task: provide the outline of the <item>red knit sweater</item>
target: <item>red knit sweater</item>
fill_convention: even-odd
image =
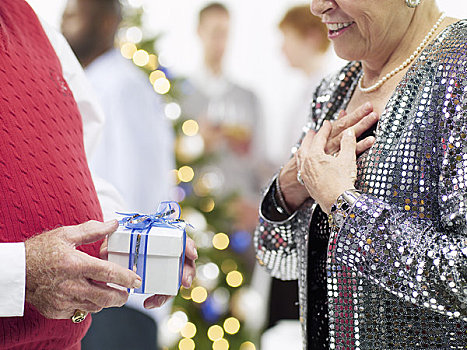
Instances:
[[[88,168],[83,145],[82,120],[72,94],[63,77],[60,64],[34,12],[23,0],[0,0],[0,242],[21,242],[34,235],[60,226],[78,224],[91,219],[102,220],[102,214]],[[90,325],[90,316],[82,324],[74,324],[69,320],[50,320],[43,317],[30,305],[26,303],[24,317],[0,318],[0,349],[79,349],[81,340]],[[98,254],[99,242],[80,249],[94,256]]]

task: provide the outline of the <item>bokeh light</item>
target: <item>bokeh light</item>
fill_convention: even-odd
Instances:
[[[240,347],[240,350],[256,350],[256,348],[254,344],[252,342],[248,341],[243,343],[242,343]]]
[[[146,66],[147,69],[151,70],[155,70],[158,66],[158,57],[154,54],[150,54],[149,57],[149,61]]]
[[[197,303],[203,303],[206,299],[208,294],[206,289],[203,287],[199,286],[197,287],[196,287],[192,290],[191,295],[192,300]]]
[[[183,299],[187,300],[191,300],[191,289],[184,288],[182,285],[180,289],[180,294]]]
[[[122,56],[128,59],[132,59],[133,56],[137,50],[137,48],[135,44],[133,43],[126,43],[121,46],[121,52]]]
[[[193,136],[197,134],[199,130],[199,126],[197,122],[194,120],[191,119],[187,120],[183,123],[182,128],[183,133],[188,136]]]
[[[214,248],[218,249],[219,250],[225,250],[229,245],[229,237],[224,233],[218,233],[213,237],[212,241]]]
[[[170,119],[171,120],[177,120],[181,115],[181,108],[179,104],[175,102],[171,102],[166,105],[164,110],[165,112],[166,117]],[[152,73],[154,73],[159,71],[155,71]]]
[[[208,213],[213,211],[215,207],[215,203],[213,199],[211,198],[206,198],[202,200],[200,204],[200,208],[203,212]]]
[[[216,341],[222,339],[223,335],[224,337],[224,332],[223,328],[218,325],[214,325],[210,327],[209,328],[207,332],[208,338],[212,341]]]
[[[179,348],[179,350],[194,350],[195,348],[195,344],[193,340],[191,339],[185,338],[181,340],[180,341],[178,346]]]
[[[171,86],[169,80],[165,78],[158,78],[154,83],[154,89],[157,93],[162,95],[168,93],[170,90]]]
[[[223,272],[223,273],[227,274],[232,271],[237,269],[238,267],[237,263],[233,260],[231,259],[227,259],[223,261],[221,265],[221,269]]]
[[[243,282],[243,275],[238,271],[232,271],[228,273],[226,279],[228,285],[235,288],[241,286],[241,285]]]
[[[237,333],[238,332],[240,328],[240,324],[239,320],[234,317],[230,317],[225,320],[223,325],[225,332],[232,335]]]
[[[161,78],[166,78],[166,76],[164,72],[160,70],[156,70],[152,72],[151,72],[149,76],[149,79],[152,85],[156,82],[155,81]]]
[[[178,178],[183,182],[191,182],[194,176],[194,172],[192,168],[188,166],[182,166],[178,171]]]
[[[139,28],[135,26],[128,28],[126,31],[125,36],[128,41],[136,44],[137,43],[141,42],[142,38],[143,38],[143,34],[140,28]]]
[[[193,338],[196,334],[197,330],[196,325],[190,322],[187,322],[187,323],[183,329],[181,331],[181,335],[186,338]]]
[[[185,312],[181,311],[177,311],[173,314],[172,314],[168,322],[168,328],[171,332],[176,333],[180,332],[185,326],[188,321],[188,318]]]
[[[141,67],[145,66],[149,61],[149,53],[144,50],[137,50],[133,55],[132,59],[133,59],[134,64]]]
[[[229,348],[229,344],[227,340],[225,339],[219,339],[213,343],[212,349],[215,350],[228,350]]]

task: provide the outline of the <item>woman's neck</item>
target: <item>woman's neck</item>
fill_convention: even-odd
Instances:
[[[362,61],[363,69],[365,76],[365,86],[371,86],[384,76],[399,66],[412,55],[439,18],[442,14],[437,7],[427,3],[422,3],[415,11],[415,13],[406,31],[402,37],[392,45],[393,49],[389,48],[389,52],[383,52],[371,58]],[[440,31],[446,27],[446,19],[431,38],[434,38]],[[402,70],[399,74],[403,73],[406,70]]]

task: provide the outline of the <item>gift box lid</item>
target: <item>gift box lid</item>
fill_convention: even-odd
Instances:
[[[183,248],[183,239],[184,229],[182,228],[167,226],[154,226],[147,234],[147,230],[141,231],[136,231],[135,234],[148,235],[147,244],[147,255],[153,255],[178,257],[182,254]],[[129,253],[132,230],[124,227],[121,224],[118,229],[109,237],[108,247],[108,251],[112,253]]]

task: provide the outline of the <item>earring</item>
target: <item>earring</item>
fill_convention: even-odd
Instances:
[[[406,4],[409,8],[414,8],[418,6],[420,4],[421,0],[405,0]]]

